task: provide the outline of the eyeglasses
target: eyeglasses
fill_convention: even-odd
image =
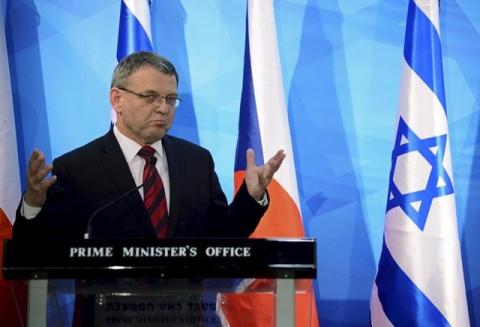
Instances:
[[[176,95],[168,95],[166,96],[160,95],[156,93],[139,93],[123,87],[116,87],[119,89],[134,95],[144,100],[149,104],[152,104],[158,101],[159,105],[161,103],[161,99],[165,99],[165,103],[169,106],[177,108],[181,101],[180,97],[179,99]]]

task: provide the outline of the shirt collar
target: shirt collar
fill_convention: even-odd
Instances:
[[[116,125],[114,125],[113,131],[116,138],[128,163],[131,163],[132,161],[138,153],[142,146],[133,140],[129,138],[123,134],[119,131]],[[159,140],[149,146],[153,147],[157,151],[155,156],[159,158],[163,161],[164,159],[164,155],[163,146],[161,140]]]

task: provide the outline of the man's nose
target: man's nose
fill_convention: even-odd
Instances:
[[[156,111],[158,111],[164,113],[168,113],[171,109],[169,104],[167,104],[166,97],[159,96],[155,101],[154,103],[156,107]]]

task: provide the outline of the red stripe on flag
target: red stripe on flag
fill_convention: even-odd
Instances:
[[[275,326],[275,291],[274,280],[270,279],[256,279],[244,292],[238,293],[223,293],[221,296],[221,311],[231,327],[244,327],[242,326],[256,327]],[[317,310],[310,280],[296,280],[295,311],[295,323],[296,327],[318,327],[319,325]]]
[[[3,210],[0,207],[0,240],[10,239],[12,235],[12,226],[9,220]],[[1,255],[0,258],[4,258]],[[2,243],[2,248],[3,246],[3,241]]]
[[[25,324],[27,313],[27,287],[25,283],[17,281],[9,282],[3,279],[3,274],[0,272],[0,308],[1,326],[10,326],[14,327],[21,326],[25,326]],[[0,271],[3,266],[3,252],[4,240],[11,239],[12,233],[12,225],[1,208],[0,209]]]

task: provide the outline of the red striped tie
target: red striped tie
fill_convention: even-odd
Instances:
[[[150,216],[152,224],[157,234],[157,238],[165,238],[167,235],[167,206],[164,187],[162,180],[155,166],[157,159],[154,155],[156,151],[155,149],[149,146],[143,146],[137,154],[146,160],[143,174],[144,204]]]

